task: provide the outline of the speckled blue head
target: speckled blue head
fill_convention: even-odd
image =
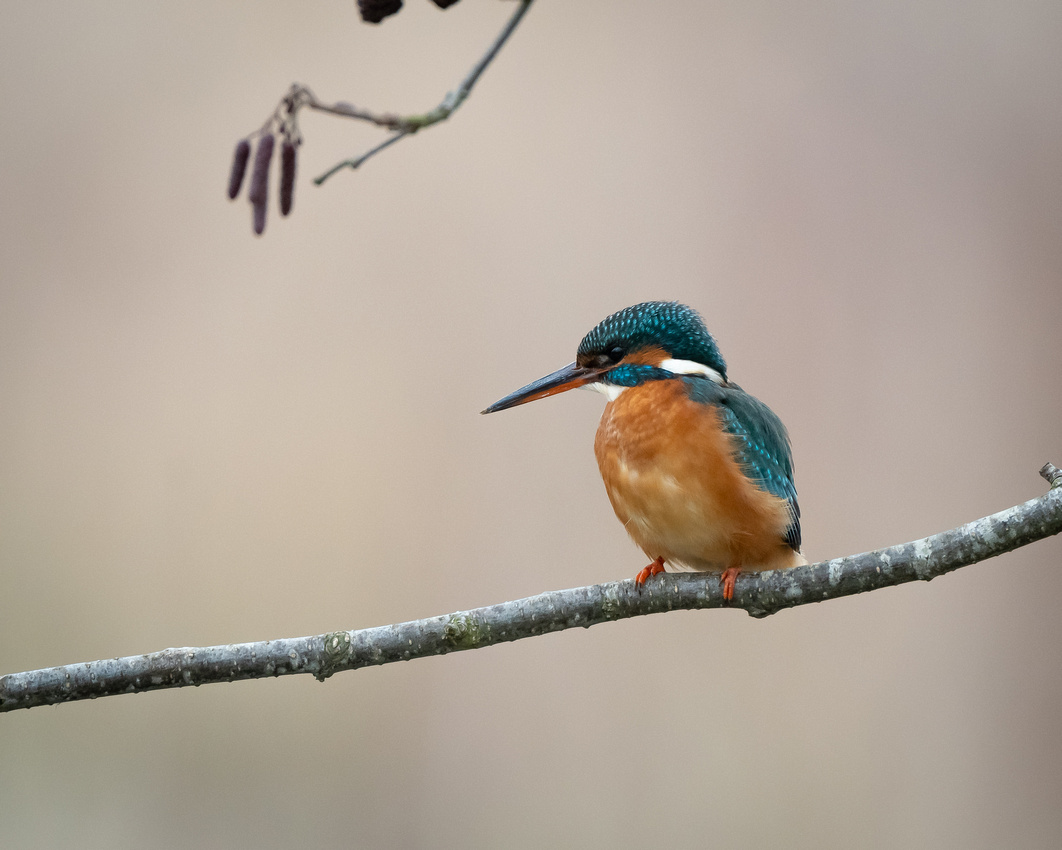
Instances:
[[[608,360],[615,363],[627,355],[644,348],[659,347],[672,359],[690,361],[705,365],[726,379],[726,363],[700,315],[690,307],[676,302],[651,301],[637,304],[614,313],[602,321],[583,338],[577,350],[577,362],[586,365],[599,360]]]

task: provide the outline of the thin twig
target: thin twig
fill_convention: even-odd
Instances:
[[[724,607],[718,574],[683,573],[659,575],[639,590],[633,579],[554,592],[477,609],[400,624],[291,639],[198,648],[176,648],[150,654],[56,667],[0,676],[0,712],[119,694],[309,672],[322,681],[339,671],[488,646],[535,635],[672,610]],[[1053,485],[1046,495],[946,532],[890,548],[786,570],[738,575],[732,607],[742,609],[755,617],[765,617],[783,609],[938,576],[1062,532],[1062,472],[1049,463],[1039,473]]]
[[[369,158],[397,141],[424,128],[448,119],[468,97],[477,81],[514,31],[530,7],[533,0],[518,0],[517,8],[481,59],[455,89],[447,93],[439,105],[426,113],[407,116],[377,113],[355,107],[347,103],[325,104],[318,100],[308,88],[296,85],[288,95],[298,105],[340,116],[366,121],[396,131],[394,136],[357,157],[342,161],[314,179],[315,185],[320,185],[332,175],[345,168],[356,169]]]
[[[374,155],[410,134],[411,131],[403,130],[394,134],[384,141],[355,159],[345,161],[338,163],[326,172],[313,180],[318,186],[338,171],[344,168],[356,169],[365,161]]]

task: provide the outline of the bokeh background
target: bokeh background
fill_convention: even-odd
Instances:
[[[0,35],[0,86],[7,111],[0,164],[0,673],[155,650],[311,634],[408,620],[634,574],[645,562],[612,515],[591,454],[601,398],[580,392],[483,419],[480,408],[571,359],[580,337],[609,312],[644,299],[679,299],[702,310],[740,382],[778,411],[793,435],[808,557],[821,559],[916,539],[1042,494],[1041,464],[1062,461],[1062,4],[1035,0],[855,2],[539,2],[458,116],[316,189],[309,178],[383,138],[377,129],[306,112],[294,214],[253,238],[247,202],[223,199],[232,145],[261,124],[293,79],[326,98],[405,113],[429,109],[462,77],[511,11],[511,4],[466,0],[445,13],[419,0],[377,28],[360,23],[351,2],[8,2]],[[1051,540],[937,580],[781,613],[761,623],[739,612],[671,613],[315,681],[309,676],[122,697],[0,717],[0,818],[4,847],[698,847],[1041,848],[1062,846],[1062,542]]]

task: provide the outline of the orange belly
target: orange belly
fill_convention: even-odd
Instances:
[[[723,430],[717,409],[689,400],[679,379],[650,382],[627,390],[606,406],[595,440],[595,452],[605,487],[616,514],[634,540],[652,560],[661,556],[672,568],[707,571],[738,567],[748,570],[776,569],[807,563],[783,541],[790,518],[787,502],[750,482],[735,459],[734,439]]]

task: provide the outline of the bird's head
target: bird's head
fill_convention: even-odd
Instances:
[[[719,383],[726,382],[726,363],[697,311],[679,303],[653,301],[628,307],[604,319],[584,337],[578,348],[575,362],[520,389],[488,407],[483,413],[495,412],[579,387],[594,388],[613,400],[625,389],[649,381],[681,375],[699,374]]]

